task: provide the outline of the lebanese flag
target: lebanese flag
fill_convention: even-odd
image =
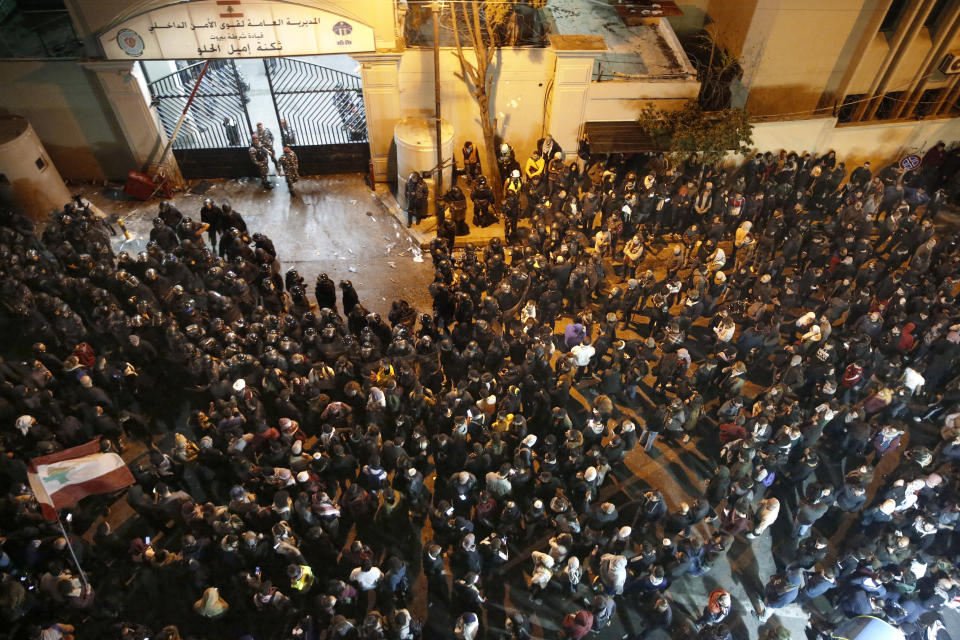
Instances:
[[[57,510],[74,504],[84,497],[116,491],[133,484],[135,480],[122,458],[114,453],[100,453],[99,439],[85,444],[53,454],[32,459],[28,469],[29,483],[46,519],[52,521],[57,521]]]

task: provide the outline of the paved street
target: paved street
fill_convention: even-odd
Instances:
[[[203,195],[178,194],[170,201],[185,215],[198,219],[203,200],[208,196],[218,203],[228,201],[244,218],[251,233],[262,232],[273,240],[284,271],[295,267],[309,284],[311,294],[317,274],[325,271],[335,282],[351,279],[367,309],[387,316],[392,300],[403,297],[418,308],[430,308],[428,289],[433,273],[428,254],[422,256],[423,263],[414,261],[421,253],[404,229],[374,198],[360,175],[350,174],[304,179],[297,183],[297,195],[291,197],[282,178],[273,178],[277,184],[273,190],[261,189],[258,180],[213,181],[213,187]],[[130,200],[116,201],[106,197],[97,189],[84,189],[82,194],[108,214],[115,213],[126,218],[127,227],[132,236],[130,240],[116,239],[115,248],[135,254],[145,248],[159,200],[146,203]]]

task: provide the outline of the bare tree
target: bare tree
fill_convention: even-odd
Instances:
[[[499,216],[502,197],[502,185],[497,175],[496,138],[497,121],[491,109],[490,98],[494,70],[493,61],[497,49],[507,41],[504,34],[516,33],[515,13],[513,7],[514,3],[472,1],[451,2],[452,21],[456,54],[461,66],[461,77],[467,85],[479,108],[479,117],[484,138],[483,167],[490,176],[495,198],[494,208]],[[475,54],[475,61],[468,57],[461,41],[461,18],[466,37]]]

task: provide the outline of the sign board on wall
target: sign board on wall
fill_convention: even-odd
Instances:
[[[908,171],[916,168],[920,165],[922,161],[919,155],[914,154],[910,154],[903,157],[899,162],[900,168]]]
[[[139,15],[109,29],[99,38],[108,59],[186,59],[290,56],[375,51],[374,30],[369,26],[327,11],[287,3],[243,0],[198,0],[157,9]]]

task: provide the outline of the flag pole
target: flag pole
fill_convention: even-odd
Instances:
[[[68,534],[59,515],[59,511],[57,511],[57,521],[63,534],[66,543],[77,569],[78,569],[81,580],[85,588],[90,587],[85,574],[79,562],[74,550]]]

